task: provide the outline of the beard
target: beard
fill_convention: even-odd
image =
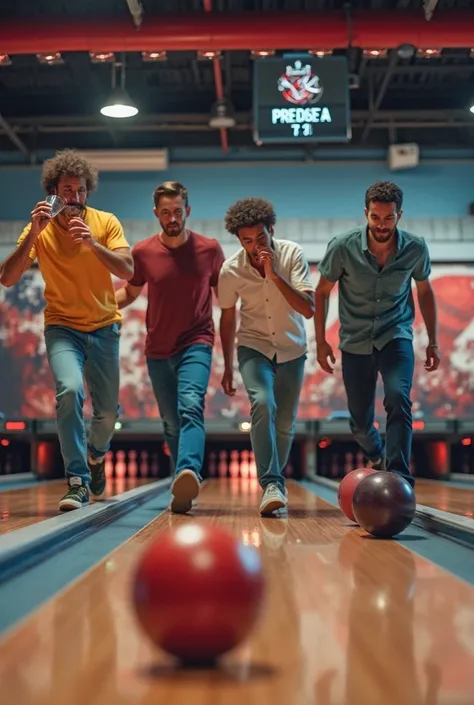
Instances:
[[[375,241],[380,244],[385,244],[389,242],[392,238],[396,232],[396,228],[389,229],[375,228],[369,228],[370,233]]]
[[[173,223],[166,226],[160,221],[160,224],[164,233],[171,238],[180,236],[183,231],[185,227],[185,221],[182,223]]]

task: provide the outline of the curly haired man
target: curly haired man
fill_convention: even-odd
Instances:
[[[61,511],[76,509],[88,504],[90,496],[96,500],[104,498],[106,483],[104,461],[114,429],[118,413],[119,381],[119,343],[122,318],[116,303],[111,274],[127,280],[133,276],[133,259],[120,222],[113,214],[94,209],[87,205],[87,197],[97,187],[98,172],[75,150],[64,150],[43,164],[42,185],[48,195],[56,194],[65,200],[66,205],[60,213],[53,217],[51,205],[44,201],[37,202],[31,213],[31,221],[20,236],[16,248],[1,265],[0,282],[7,287],[13,286],[36,259],[45,282],[45,339],[48,358],[56,388],[56,410],[58,434],[69,490],[58,504]],[[93,416],[87,442],[83,414],[85,377],[93,405]]]
[[[271,202],[258,198],[248,198],[237,202],[229,208],[225,220],[227,230],[238,237],[242,248],[224,263],[219,276],[218,299],[222,310],[220,328],[225,368],[221,386],[229,397],[235,394],[233,383],[233,363],[236,326],[236,305],[240,298],[240,322],[237,338],[237,354],[239,369],[251,403],[251,440],[256,462],[258,477],[263,493],[260,505],[260,514],[265,515],[287,507],[287,496],[283,471],[287,463],[291,449],[307,351],[307,339],[304,319],[312,319],[314,311],[314,292],[309,277],[309,266],[299,245],[288,240],[274,239],[275,212]]]
[[[414,360],[412,324],[414,320],[415,306],[412,291],[412,278],[416,285],[418,302],[425,323],[428,341],[425,365],[427,371],[437,370],[439,362],[435,297],[429,280],[431,268],[429,251],[423,238],[402,230],[398,227],[402,214],[403,194],[400,188],[389,182],[377,182],[368,188],[365,199],[367,226],[356,228],[331,240],[319,267],[321,277],[316,289],[315,301],[316,305],[315,322],[318,363],[328,373],[333,373],[334,355],[325,333],[327,305],[331,290],[339,283],[340,347],[342,354],[342,373],[348,401],[351,430],[366,456],[368,467],[397,472],[413,486],[414,482],[409,470],[412,436],[411,388],[414,369]],[[385,449],[374,423],[375,391],[379,371],[384,385],[384,404],[387,416]]]

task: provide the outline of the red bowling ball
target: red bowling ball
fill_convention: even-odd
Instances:
[[[146,547],[137,565],[133,587],[133,602],[136,615],[143,630],[155,645],[186,663],[193,664],[210,663],[240,644],[251,633],[260,615],[265,593],[265,582],[259,553],[255,548],[242,544],[233,535],[213,524],[184,523],[164,533]]]
[[[352,502],[354,493],[360,482],[367,476],[377,471],[370,468],[360,468],[352,471],[347,474],[340,483],[338,489],[338,500],[340,509],[349,520],[356,522],[356,520],[352,508]]]

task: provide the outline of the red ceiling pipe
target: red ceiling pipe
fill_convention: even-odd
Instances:
[[[30,54],[57,51],[79,51],[230,50],[344,48],[348,43],[347,18],[343,12],[310,13],[219,13],[168,15],[148,17],[139,32],[131,25],[128,18],[115,20],[91,19],[87,21],[53,20],[34,21],[2,20],[0,27],[0,53],[13,54]],[[351,17],[352,44],[364,48],[394,48],[403,43],[409,43],[421,48],[454,48],[471,47],[473,43],[474,11],[440,11],[427,23],[421,10],[407,12],[403,11],[381,12],[372,11],[354,11]]]
[[[224,96],[221,64],[220,59],[214,58],[213,61],[214,78],[216,89],[216,96],[217,100],[221,100]],[[228,136],[226,128],[220,128],[220,134],[221,144],[223,153],[227,155],[228,149]],[[212,0],[204,0],[204,9],[206,13],[212,12]]]

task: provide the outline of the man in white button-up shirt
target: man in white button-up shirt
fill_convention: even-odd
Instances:
[[[260,509],[261,514],[269,514],[288,505],[283,473],[291,448],[301,388],[303,383],[307,346],[304,318],[311,319],[314,313],[314,291],[309,278],[309,266],[299,245],[291,241],[274,239],[275,212],[270,202],[257,198],[247,198],[236,203],[228,210],[225,221],[227,230],[239,238],[242,248],[224,263],[220,272],[218,286],[219,304],[222,310],[220,328],[225,367],[222,383],[225,393],[231,396],[235,394],[233,383],[233,364],[236,323],[236,305],[240,298],[240,324],[237,336],[237,353],[239,369],[251,403],[251,439],[256,462],[259,481],[263,491]]]

